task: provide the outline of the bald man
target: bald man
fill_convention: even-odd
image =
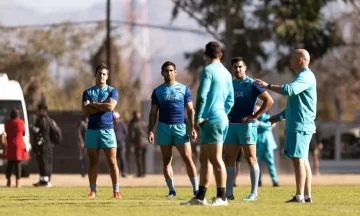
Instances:
[[[312,203],[311,192],[311,182],[312,174],[308,158],[309,147],[312,136],[315,132],[316,129],[315,124],[317,97],[316,86],[316,78],[312,71],[308,68],[310,61],[310,55],[305,49],[298,49],[291,53],[290,62],[290,69],[297,72],[295,78],[291,83],[283,85],[275,85],[267,83],[261,80],[255,80],[260,86],[268,89],[280,94],[288,96],[288,99],[286,109],[276,115],[270,117],[269,122],[274,123],[286,120],[285,131],[285,137],[284,156],[290,158],[293,163],[295,171],[296,187],[296,195],[286,202],[297,202],[301,203],[305,202]]]

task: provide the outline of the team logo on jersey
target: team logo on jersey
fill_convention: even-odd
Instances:
[[[169,101],[178,100],[180,99],[180,96],[178,95],[170,95],[166,94],[165,96],[164,94],[164,99]]]
[[[235,91],[235,93],[234,91],[235,97],[244,97],[243,91]]]
[[[245,140],[248,141],[250,140],[250,137],[245,137]]]

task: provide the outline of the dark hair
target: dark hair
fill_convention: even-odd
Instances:
[[[13,119],[14,119],[20,116],[20,110],[17,108],[16,108],[12,109],[12,111],[10,113],[10,118]]]
[[[212,59],[215,59],[220,58],[221,53],[222,53],[220,44],[217,42],[212,41],[207,44],[206,43],[205,51],[205,55]]]
[[[232,59],[231,62],[232,66],[234,63],[241,62],[242,61],[245,66],[247,66],[245,62],[242,57],[236,57]]]
[[[38,104],[37,108],[38,110],[42,109],[47,111],[48,108],[46,104],[41,103],[39,104]]]
[[[104,63],[102,63],[98,65],[95,69],[95,76],[97,72],[102,70],[105,69],[108,71],[108,75],[109,74],[109,70],[106,64]]]
[[[164,63],[163,64],[161,67],[161,71],[164,71],[167,66],[173,66],[173,67],[176,71],[176,67],[175,63],[174,63],[170,61],[167,61]]]

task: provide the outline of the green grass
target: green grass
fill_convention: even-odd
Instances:
[[[255,202],[245,202],[240,199],[247,195],[249,188],[241,187],[235,188],[234,193],[237,199],[233,201],[229,201],[229,206],[225,207],[189,206],[180,206],[180,202],[187,201],[191,196],[191,188],[177,188],[178,197],[171,199],[163,197],[167,192],[166,187],[162,188],[122,188],[121,191],[123,195],[123,199],[113,199],[112,196],[111,188],[98,188],[97,198],[90,200],[87,198],[88,188],[24,188],[19,189],[13,188],[0,188],[0,216],[14,215],[18,216],[27,215],[44,215],[48,216],[57,215],[70,216],[90,215],[105,216],[109,215],[116,216],[138,215],[145,216],[196,215],[218,216],[223,215],[229,216],[252,215],[270,216],[275,215],[314,215],[318,216],[322,215],[326,216],[337,215],[360,215],[360,186],[314,186],[313,191],[314,204],[286,203],[284,201],[290,199],[294,191],[294,187],[281,187],[277,188],[267,187],[263,187],[259,189],[259,200]],[[208,201],[215,193],[215,189],[211,188],[208,192]]]

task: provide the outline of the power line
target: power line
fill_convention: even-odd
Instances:
[[[204,35],[209,34],[205,31],[203,31],[195,29],[191,29],[182,27],[178,27],[162,25],[143,23],[141,23],[130,21],[114,20],[110,20],[112,24],[121,25],[129,25],[147,28],[158,29],[160,29],[166,31],[170,31],[185,32],[195,34]],[[55,27],[59,27],[67,25],[83,25],[100,24],[104,24],[107,22],[103,20],[94,20],[92,21],[64,22],[55,23],[43,24],[21,25],[12,26],[8,26],[0,25],[0,29],[9,30],[13,30],[27,28],[42,28]]]

